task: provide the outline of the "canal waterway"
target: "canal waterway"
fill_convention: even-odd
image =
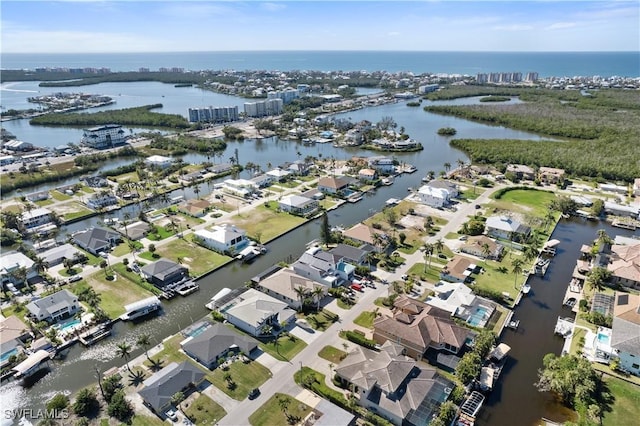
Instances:
[[[632,236],[635,232],[612,227],[606,222],[592,222],[580,219],[559,221],[551,237],[560,241],[557,254],[552,260],[545,277],[531,276],[528,281],[532,288],[530,292],[514,311],[514,318],[521,320],[517,331],[506,329],[501,340],[512,348],[497,386],[490,395],[484,405],[477,423],[480,426],[510,426],[514,425],[529,426],[537,425],[543,417],[562,423],[573,419],[574,413],[564,407],[549,393],[538,392],[534,385],[537,380],[537,371],[542,368],[542,359],[548,353],[561,354],[564,340],[553,333],[558,316],[569,317],[574,316],[569,309],[562,306],[563,299],[583,244],[590,244],[597,236],[597,230],[604,229],[612,238],[616,235]]]

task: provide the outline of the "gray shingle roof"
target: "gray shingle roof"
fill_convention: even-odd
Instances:
[[[158,413],[162,411],[170,402],[173,395],[183,390],[190,384],[197,384],[201,382],[205,376],[204,372],[189,362],[185,361],[180,364],[173,362],[143,382],[145,387],[138,392],[145,402],[151,406]]]
[[[96,227],[74,234],[73,239],[80,245],[90,250],[96,250],[110,244],[110,240],[116,240],[120,238],[119,234],[113,231],[110,231],[106,229]]]
[[[27,309],[35,316],[38,318],[47,318],[53,313],[77,303],[77,296],[69,291],[65,289],[31,302],[27,305]]]
[[[185,270],[187,268],[177,263],[165,258],[162,258],[157,261],[150,264],[146,265],[142,268],[142,271],[145,275],[152,276],[160,280],[164,281],[166,277],[179,270]]]
[[[247,354],[257,347],[258,341],[250,337],[239,334],[232,329],[222,324],[214,324],[182,346],[185,352],[204,362],[207,366],[217,359],[217,357],[233,346],[237,346],[239,350]]]

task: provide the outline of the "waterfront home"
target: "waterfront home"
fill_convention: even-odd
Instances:
[[[378,171],[378,173],[385,175],[394,174],[396,167],[394,160],[392,158],[384,156],[374,156],[367,158],[368,167]]]
[[[621,368],[637,376],[640,376],[640,295],[616,292],[615,297],[610,346],[616,350],[620,363]]]
[[[234,165],[230,163],[222,163],[220,164],[215,164],[207,168],[206,170],[211,173],[216,174],[220,174],[228,172],[234,169]]]
[[[282,167],[293,174],[297,176],[305,176],[309,174],[310,169],[311,165],[305,161],[297,160],[293,162],[286,165],[286,167]]]
[[[155,167],[163,169],[171,166],[174,162],[174,158],[158,155],[154,155],[147,157],[144,161],[145,164],[150,167]]]
[[[33,318],[35,322],[46,321],[50,323],[54,323],[60,320],[74,316],[80,309],[80,305],[77,296],[69,291],[65,289],[45,297],[38,299],[27,304],[26,307],[29,312],[29,316]]]
[[[563,169],[547,167],[540,167],[538,171],[538,180],[543,183],[548,184],[560,184],[564,183],[565,177],[565,170]]]
[[[85,184],[89,187],[93,188],[97,188],[108,187],[109,185],[108,180],[100,176],[91,176],[89,177],[81,178],[80,180],[85,182]]]
[[[30,210],[24,211],[20,216],[20,221],[23,227],[28,231],[34,231],[41,227],[48,225],[52,222],[53,219],[51,210],[44,208],[36,208]]]
[[[328,251],[332,254],[341,257],[347,262],[354,265],[361,265],[366,264],[369,253],[373,252],[373,247],[369,245],[365,244],[359,247],[355,247],[350,245],[339,243],[333,248]]]
[[[190,216],[195,217],[202,217],[208,212],[211,207],[211,203],[209,201],[201,199],[192,199],[185,202],[179,204],[178,210]]]
[[[521,223],[515,219],[507,216],[492,216],[486,219],[486,232],[489,237],[498,238],[514,241],[525,241],[531,232],[531,228],[528,226]]]
[[[529,166],[518,164],[511,164],[506,166],[506,173],[513,173],[518,180],[535,180],[535,170]]]
[[[273,184],[275,180],[274,181],[274,177],[267,174],[260,174],[262,175],[255,176],[250,179],[250,183],[251,182],[258,188],[264,188],[269,186]]]
[[[266,175],[271,176],[274,181],[277,182],[283,182],[293,173],[289,171],[277,168],[266,172]]]
[[[34,149],[34,145],[28,142],[16,140],[11,140],[4,143],[3,146],[4,149],[10,151],[15,151],[15,152],[19,151],[23,152],[26,151],[30,151]]]
[[[450,198],[456,198],[459,194],[459,190],[456,184],[452,182],[447,180],[436,179],[428,182],[426,185],[427,186],[434,188],[444,189],[448,191]]]
[[[245,198],[256,192],[257,186],[254,182],[244,179],[226,179],[223,183],[222,187],[223,191],[229,194]]]
[[[441,208],[449,204],[451,196],[448,190],[441,188],[435,188],[427,185],[423,185],[416,193],[415,196],[418,201],[423,204],[430,206],[430,207]]]
[[[0,319],[0,368],[3,368],[10,363],[9,359],[13,356],[17,356],[24,351],[24,345],[32,338],[29,327],[15,315],[8,316],[10,317]]]
[[[121,241],[120,235],[116,232],[102,228],[94,227],[84,231],[80,231],[72,235],[73,242],[80,247],[94,255],[98,255],[98,253],[108,251],[119,242]]]
[[[16,275],[19,275],[18,270],[23,269],[26,273],[25,279],[28,280],[34,278],[38,275],[37,271],[33,268],[34,261],[22,253],[15,251],[10,252],[3,252],[0,258],[0,279],[3,285],[8,283],[12,283],[20,286],[24,284],[24,282],[20,282]]]
[[[306,216],[314,213],[319,209],[319,204],[317,200],[312,199],[299,195],[288,195],[279,200],[278,203],[280,210],[299,216]]]
[[[604,201],[604,209],[606,213],[618,216],[631,217],[640,220],[640,206],[636,205],[625,205],[608,201]]]
[[[27,201],[34,202],[41,201],[49,199],[50,195],[48,191],[39,191],[41,192],[37,192],[26,195],[25,197]]]
[[[442,269],[440,273],[440,278],[445,281],[454,282],[466,283],[471,281],[471,275],[478,272],[478,266],[470,259],[456,254],[454,257],[450,259],[446,265]]]
[[[85,204],[90,208],[95,210],[99,210],[113,205],[118,205],[118,201],[116,197],[112,193],[108,192],[98,192],[90,196],[85,199]]]
[[[451,283],[441,281],[434,286],[434,296],[429,296],[425,302],[429,305],[450,312],[451,316],[462,320],[475,327],[483,327],[486,325],[496,308],[495,303],[474,295],[471,289],[466,285],[462,283]]]
[[[350,129],[345,133],[344,138],[344,144],[351,146],[357,146],[362,144],[364,140],[364,134],[363,130],[358,128],[353,128],[355,129]]]
[[[458,325],[450,318],[450,312],[434,307],[401,294],[395,301],[392,310],[392,316],[382,316],[374,320],[374,327],[373,338],[377,343],[381,344],[388,340],[401,345],[405,348],[407,355],[417,360],[427,356],[436,360],[439,353],[455,357],[459,354],[463,347],[473,340],[475,333],[468,329]],[[435,354],[426,354],[429,349]]]
[[[287,324],[295,319],[295,311],[289,308],[288,304],[266,294],[254,289],[249,289],[228,302],[223,306],[221,306],[219,310],[228,322],[253,336],[258,336],[271,335],[279,330],[282,324]]]
[[[478,236],[471,236],[461,245],[460,250],[461,252],[485,259],[500,260],[504,251],[504,246],[498,243],[492,239],[483,235]]]
[[[208,327],[198,335],[190,337],[180,343],[182,349],[185,353],[204,366],[209,369],[215,368],[220,360],[232,355],[243,353],[248,356],[258,347],[258,341],[251,337],[240,334],[233,329],[221,323],[217,323]]]
[[[184,266],[165,258],[162,258],[152,263],[148,264],[141,268],[141,273],[144,278],[156,286],[162,288],[166,286],[183,280],[188,277],[188,269]]]
[[[340,256],[325,251],[318,247],[311,247],[303,253],[297,261],[292,264],[292,268],[297,274],[329,287],[336,287],[340,285],[344,282],[350,282],[354,277],[356,267],[348,263]]]
[[[326,176],[319,179],[317,188],[322,192],[327,194],[336,195],[341,195],[348,187],[351,182],[350,178],[343,176],[333,177],[335,176]]]
[[[388,236],[382,231],[361,223],[360,223],[342,232],[343,236],[361,244],[365,244],[374,247],[377,252],[382,252],[387,246],[389,242]]]
[[[640,242],[630,245],[617,245],[615,244],[611,246],[611,253],[608,264],[606,266],[611,273],[611,282],[623,286],[631,288],[640,289]]]
[[[246,237],[245,231],[230,224],[222,224],[220,225],[213,226],[211,230],[201,229],[195,231],[194,235],[201,239],[202,243],[209,248],[220,253],[226,253],[231,252],[236,253],[238,252],[248,245],[249,240]]]
[[[317,302],[318,298],[321,300],[327,293],[327,286],[320,284],[301,276],[289,269],[281,269],[269,275],[263,277],[256,283],[256,288],[260,291],[266,294],[284,302],[291,308],[297,310],[301,309],[305,299],[312,299]]]
[[[440,404],[447,400],[451,390],[455,386],[452,382],[438,374],[434,368],[421,364],[403,354],[404,347],[387,340],[377,352],[357,345],[335,369],[336,376],[343,386],[351,390],[357,398],[357,403],[368,410],[377,413],[398,426],[419,426],[427,424],[438,412]]]
[[[121,126],[116,124],[105,124],[107,125],[98,126],[83,130],[83,136],[81,140],[82,144],[95,149],[102,149],[111,148],[115,146],[124,144],[126,141],[125,133]]]
[[[172,400],[175,394],[179,392],[185,392],[191,389],[201,386],[206,380],[206,375],[202,370],[188,361],[184,361],[180,363],[173,362],[154,374],[143,382],[143,388],[138,393],[146,406],[159,416],[163,416],[166,411],[172,406]]]
[[[116,231],[125,236],[129,239],[136,241],[141,239],[147,236],[151,229],[151,225],[149,223],[142,221],[138,221],[125,225],[124,223],[120,226],[116,228]]]
[[[358,171],[358,177],[360,180],[367,181],[372,181],[378,178],[378,175],[376,170],[367,168],[365,168]]]
[[[179,176],[179,179],[185,182],[190,183],[195,182],[201,179],[202,179],[202,171],[197,171],[185,174]]]
[[[64,259],[69,259],[69,260],[80,257],[84,257],[84,254],[71,244],[67,243],[62,245],[54,247],[43,252],[39,254],[39,257],[43,259],[47,263],[48,267],[52,267],[59,264],[63,263]]]

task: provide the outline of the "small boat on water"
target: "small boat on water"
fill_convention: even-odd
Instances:
[[[125,306],[125,313],[120,318],[121,320],[126,321],[133,320],[150,314],[157,311],[161,308],[161,302],[155,295],[146,299],[141,300]]]
[[[179,287],[174,290],[178,293],[178,294],[182,296],[186,296],[199,290],[199,285],[193,281],[187,281],[187,282],[183,284]]]
[[[108,324],[101,324],[79,335],[79,341],[85,346],[90,346],[107,337],[111,334],[111,326]]]
[[[389,186],[393,184],[394,180],[392,177],[385,177],[387,178],[382,178],[381,181],[382,185]]]
[[[511,319],[507,325],[505,326],[508,328],[515,330],[519,327],[520,321],[520,320],[515,319]]]
[[[526,295],[527,294],[530,292],[531,288],[532,287],[528,284],[524,284],[522,287],[522,293]]]

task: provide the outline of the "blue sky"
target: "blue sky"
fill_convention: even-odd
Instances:
[[[407,1],[198,1],[186,2],[164,1],[99,1],[89,0],[55,1],[1,0],[1,48],[4,53],[57,53],[268,50],[401,50],[436,51],[640,51],[640,4],[638,0],[601,2],[597,1]]]

